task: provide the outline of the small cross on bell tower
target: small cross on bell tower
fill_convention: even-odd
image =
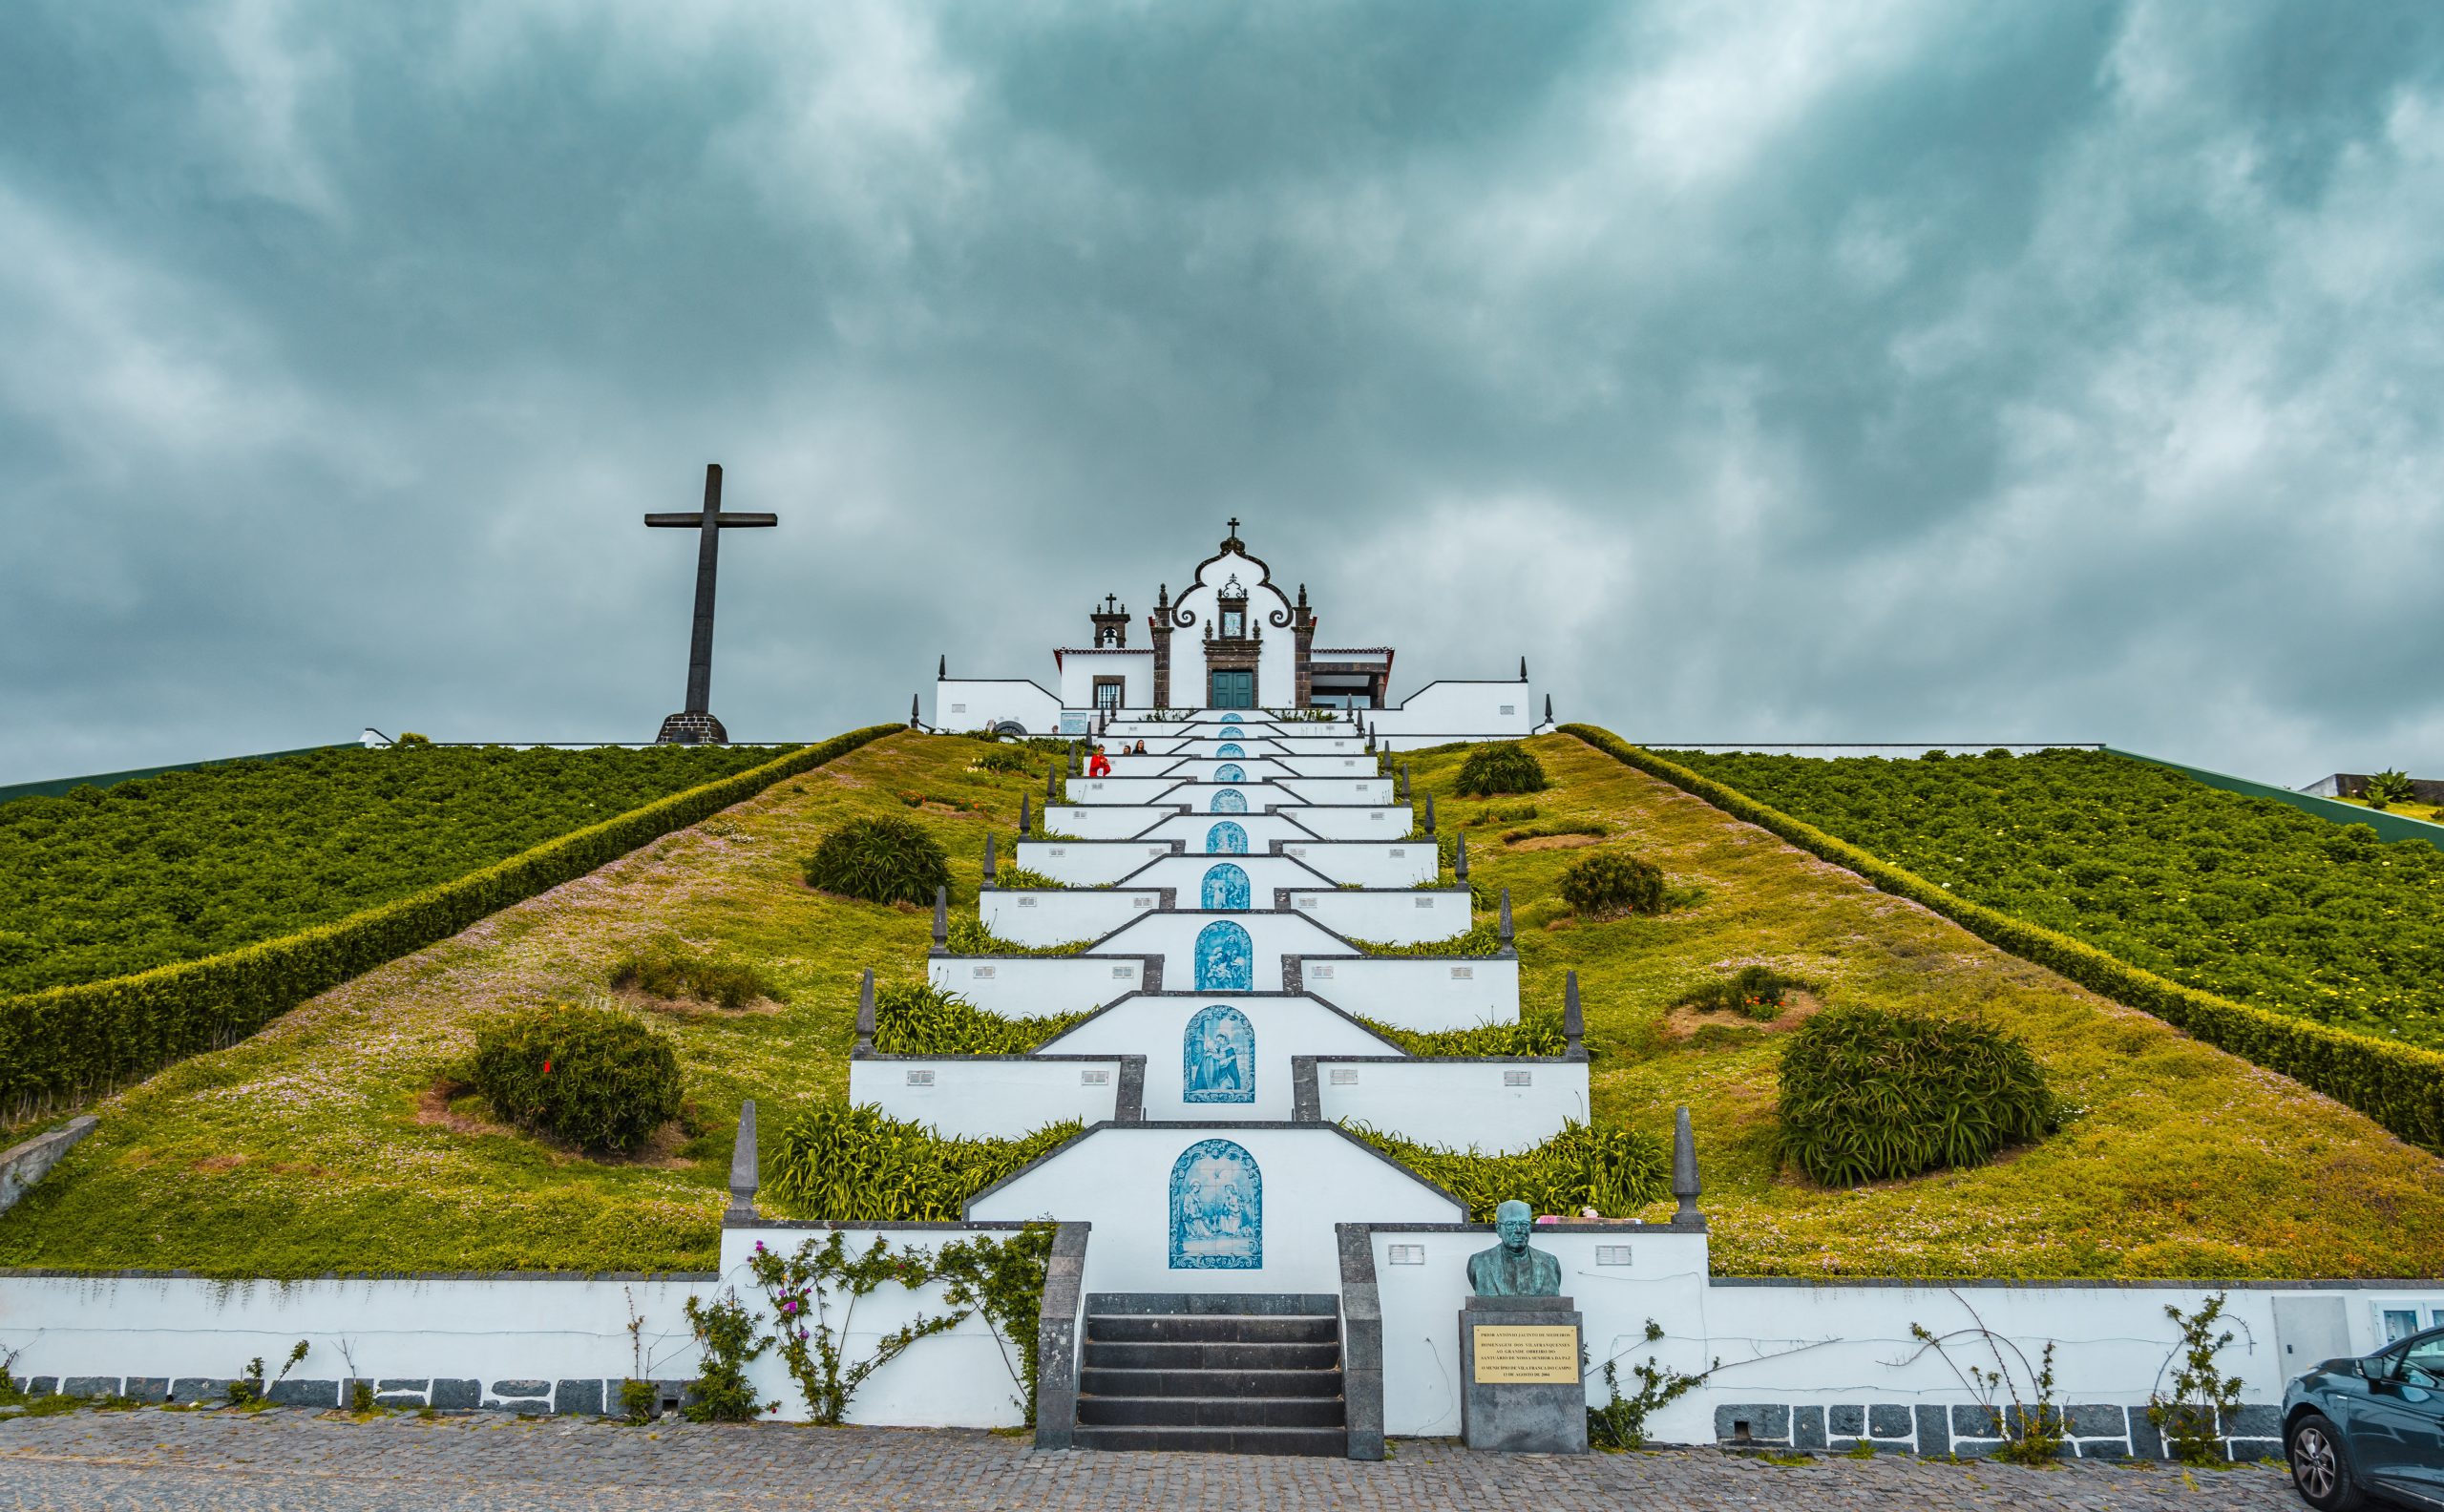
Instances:
[[[1108,593],[1101,607],[1090,607],[1090,620],[1094,627],[1092,644],[1099,649],[1125,649],[1130,611]]]

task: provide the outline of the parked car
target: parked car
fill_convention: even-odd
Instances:
[[[2289,1382],[2285,1395],[2285,1440],[2295,1486],[2306,1502],[2324,1512],[2367,1506],[2373,1497],[2414,1507],[2444,1508],[2444,1327],[2411,1335],[2368,1357],[2328,1360]]]

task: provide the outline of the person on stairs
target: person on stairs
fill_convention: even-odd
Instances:
[[[1110,759],[1102,746],[1096,746],[1088,763],[1087,775],[1092,778],[1101,778],[1110,776],[1112,769]]]

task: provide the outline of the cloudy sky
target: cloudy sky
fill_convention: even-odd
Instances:
[[[1251,547],[1315,594],[1327,638],[1396,643],[1404,679],[1506,675],[1522,653],[1561,711],[1645,740],[2098,740],[2289,783],[2390,765],[2444,777],[2444,5],[1911,1],[1859,3],[1059,5],[549,0],[399,6],[15,0],[0,52],[0,782],[348,739],[365,724],[452,739],[645,739],[683,694],[692,543],[638,516],[696,504],[705,462],[724,462],[732,507],[779,512],[780,530],[727,536],[713,705],[739,737],[811,737],[899,716],[945,652],[955,673],[1043,676],[1106,590],[1142,609],[1242,515]]]

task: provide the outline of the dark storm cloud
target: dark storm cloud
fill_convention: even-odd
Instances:
[[[692,503],[704,460],[723,460],[734,506],[781,512],[782,530],[727,538],[714,705],[742,736],[813,735],[899,714],[944,650],[958,672],[1043,676],[1091,597],[1179,580],[1234,511],[1278,572],[1312,584],[1330,638],[1390,639],[1414,675],[1499,675],[1524,651],[1566,715],[1660,739],[2100,739],[2297,783],[2337,766],[2444,768],[2438,504],[2444,14],[2428,6],[1653,6],[458,5],[323,9],[255,0],[177,9],[62,2],[19,6],[0,55],[1,780],[347,738],[364,722],[452,738],[638,738],[679,702],[691,550],[636,516]]]

